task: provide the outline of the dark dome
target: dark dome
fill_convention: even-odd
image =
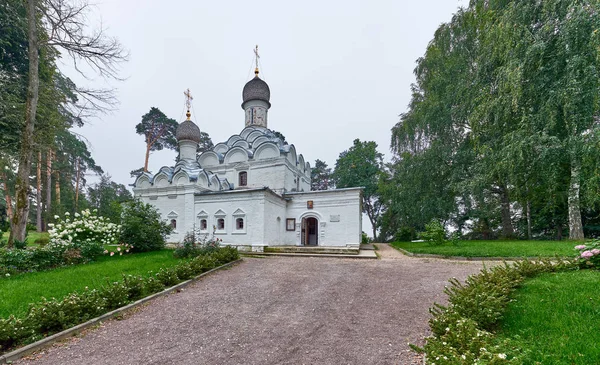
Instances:
[[[250,100],[260,100],[265,101],[270,104],[270,91],[269,87],[266,82],[261,79],[257,76],[256,76],[251,80],[244,86],[242,95],[243,97],[243,103],[244,103]]]
[[[201,135],[199,127],[195,123],[190,120],[186,120],[179,125],[176,131],[176,138],[178,141],[185,140],[190,140],[200,144],[201,139]]]

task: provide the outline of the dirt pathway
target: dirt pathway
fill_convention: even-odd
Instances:
[[[427,333],[428,308],[435,301],[444,302],[443,288],[450,276],[462,279],[481,268],[481,263],[409,258],[384,245],[378,245],[382,260],[271,257],[267,258],[247,258],[237,266],[210,276],[188,287],[182,292],[159,298],[125,319],[110,321],[80,338],[46,350],[34,359],[27,359],[17,363],[48,364],[337,364],[418,364],[418,360],[408,347],[409,342],[420,344]]]

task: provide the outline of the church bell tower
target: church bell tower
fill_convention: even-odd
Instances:
[[[255,71],[255,77],[244,86],[242,95],[243,99],[242,107],[245,112],[245,126],[256,126],[268,128],[267,119],[269,110],[271,106],[270,101],[270,89],[266,82],[259,78],[259,74],[258,61],[259,57],[258,52],[258,46],[254,49],[256,66]]]

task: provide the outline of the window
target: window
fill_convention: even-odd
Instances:
[[[201,219],[200,224],[200,229],[203,231],[207,230],[207,219]]]
[[[247,172],[245,171],[239,173],[239,186],[247,186]]]
[[[177,224],[176,219],[171,219],[170,224],[173,229],[176,229],[177,227],[176,228]]]
[[[225,220],[223,218],[219,218],[217,221],[217,229],[220,230],[224,230],[225,228]]]
[[[247,227],[245,219],[246,217],[246,213],[240,208],[239,208],[232,214],[233,218],[233,221],[235,224],[233,229],[231,233],[237,235],[242,235],[246,234],[246,231]]]

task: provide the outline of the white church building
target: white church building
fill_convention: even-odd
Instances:
[[[267,128],[268,111],[271,106],[269,85],[258,77],[258,67],[253,78],[244,86],[242,107],[245,113],[245,129],[197,156],[197,151],[200,140],[200,129],[191,119],[189,109],[187,119],[180,124],[176,132],[179,150],[179,159],[175,166],[163,167],[156,174],[142,173],[132,186],[135,196],[157,208],[164,219],[169,221],[174,229],[167,242],[180,242],[189,231],[222,239],[222,244],[235,246],[242,250],[263,251],[265,246],[310,246],[358,248],[362,233],[361,188],[338,189],[322,191],[311,191],[311,166],[292,144],[285,143]],[[188,109],[190,98],[188,93]]]

